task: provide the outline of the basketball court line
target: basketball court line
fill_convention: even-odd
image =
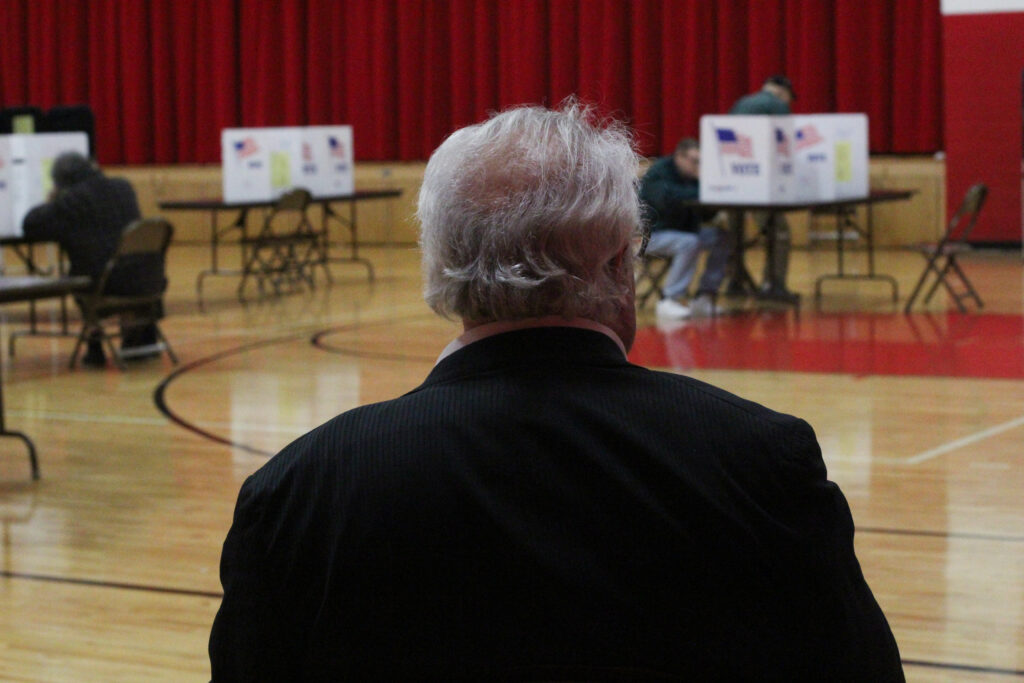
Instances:
[[[980,431],[915,455],[902,461],[904,464],[915,465],[938,457],[959,449],[975,444],[988,438],[1013,429],[1024,426],[1024,416]]]

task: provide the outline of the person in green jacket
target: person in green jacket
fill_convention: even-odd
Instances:
[[[691,205],[699,199],[700,148],[697,139],[685,138],[678,143],[673,154],[655,160],[641,180],[640,193],[650,234],[646,253],[672,259],[662,288],[662,299],[656,304],[656,315],[662,319],[682,319],[694,316],[711,316],[715,314],[715,300],[726,271],[732,244],[727,232],[713,221],[715,212]],[[701,251],[707,253],[703,274],[698,284],[696,295],[688,305],[677,300],[685,296],[695,275]]]
[[[788,115],[792,112],[790,106],[795,97],[790,79],[782,75],[776,75],[768,78],[760,90],[739,99],[730,110],[729,114],[758,115]]]
[[[799,295],[788,290],[786,284],[791,240],[789,224],[782,213],[774,215],[775,228],[774,232],[775,246],[772,259],[766,259],[764,275],[758,296],[763,299],[794,303],[799,302]],[[729,113],[737,115],[789,115],[791,111],[790,106],[795,97],[791,80],[783,75],[773,75],[765,81],[760,91],[742,97],[734,104]],[[759,211],[754,213],[755,221],[762,232],[766,232],[765,227],[769,218],[769,211]],[[772,235],[765,235],[770,240]]]

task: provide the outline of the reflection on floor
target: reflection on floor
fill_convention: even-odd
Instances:
[[[903,313],[836,313],[772,311],[747,313],[653,325],[640,329],[629,359],[641,365],[681,370],[702,369],[762,370],[841,373],[860,375],[904,375],[991,378],[1024,378],[1024,317],[1015,314]]]

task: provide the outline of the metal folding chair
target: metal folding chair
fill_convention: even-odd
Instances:
[[[141,261],[148,263],[148,256],[160,264],[162,276],[166,253],[173,234],[173,226],[163,218],[147,218],[134,221],[123,232],[117,249],[89,291],[75,295],[82,312],[82,325],[70,361],[70,367],[74,368],[81,350],[90,339],[99,338],[106,347],[118,367],[124,369],[123,359],[127,356],[114,346],[112,339],[120,337],[120,329],[116,332],[106,330],[106,322],[115,318],[122,327],[153,326],[157,337],[157,350],[166,352],[175,364],[178,360],[157,322],[162,316],[162,298],[167,286],[166,278],[153,278],[153,286],[131,294],[106,292],[111,275],[121,269],[136,269]]]
[[[918,244],[911,247],[926,259],[926,266],[905,305],[905,312],[909,312],[930,275],[934,275],[934,279],[923,299],[926,305],[941,284],[945,288],[961,312],[967,312],[962,300],[972,298],[980,309],[984,303],[956,260],[958,256],[971,251],[972,247],[967,241],[976,223],[988,192],[986,184],[978,183],[969,188],[959,208],[950,221],[946,232],[938,242]],[[959,281],[951,281],[953,275]]]
[[[238,288],[238,297],[244,301],[244,289],[250,277],[255,279],[260,295],[264,295],[268,286],[274,295],[293,290],[304,283],[311,289],[315,287],[313,269],[318,266],[323,267],[328,278],[325,234],[314,227],[308,216],[307,210],[312,198],[308,190],[295,188],[282,195],[267,215],[257,235],[242,239],[243,254],[243,277]]]

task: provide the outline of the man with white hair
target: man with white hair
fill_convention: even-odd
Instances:
[[[853,521],[844,497],[827,476],[814,433],[808,425],[695,380],[632,365],[625,356],[634,339],[633,251],[641,218],[636,189],[638,162],[629,133],[617,124],[595,122],[589,109],[569,101],[560,112],[533,106],[513,109],[450,135],[427,164],[419,201],[426,300],[438,314],[460,319],[465,332],[447,346],[423,384],[403,397],[347,411],[289,445],[243,484],[220,566],[225,595],[209,639],[213,681],[587,679],[645,680],[658,676],[704,680],[903,680],[897,645],[853,555]]]

